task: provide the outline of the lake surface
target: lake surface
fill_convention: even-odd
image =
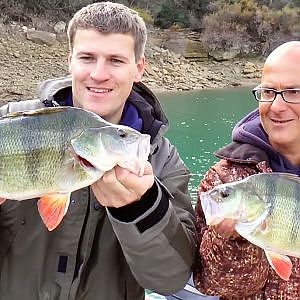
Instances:
[[[200,181],[205,173],[217,160],[212,153],[231,141],[231,132],[237,121],[241,119],[244,115],[257,107],[257,103],[254,99],[251,92],[252,87],[244,88],[218,89],[176,93],[166,94],[160,94],[159,97],[170,122],[170,127],[167,136],[177,148],[182,158],[191,171],[192,175],[189,188],[194,204],[197,197],[197,188]]]
[[[239,120],[246,114],[257,107],[257,103],[254,99],[251,92],[251,87],[247,88],[217,89],[165,94],[159,94],[159,98],[170,122],[170,128],[166,135],[177,148],[182,158],[192,173],[189,189],[195,205],[197,198],[197,189],[200,181],[210,166],[211,166],[218,160],[213,156],[213,152],[225,145],[231,141],[231,132],[235,124]],[[146,292],[150,300],[160,300],[165,298],[149,291]]]

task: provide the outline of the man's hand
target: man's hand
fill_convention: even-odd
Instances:
[[[235,229],[236,220],[227,218],[226,218],[219,223],[220,224],[214,225],[213,226],[213,227],[218,234],[225,238],[235,238],[239,236]]]
[[[96,182],[92,185],[92,189],[97,199],[102,206],[118,208],[129,204],[139,200],[145,193],[149,188],[151,188],[154,182],[154,177],[153,170],[151,164],[147,161],[145,165],[144,174],[140,176],[136,175],[125,169],[118,166],[107,172]]]
[[[0,196],[0,205],[4,203],[6,200],[5,198],[1,198]]]

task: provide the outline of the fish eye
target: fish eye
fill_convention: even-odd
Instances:
[[[125,138],[127,135],[126,131],[122,129],[118,129],[117,134],[118,132],[118,134],[121,138]]]
[[[220,190],[220,194],[222,198],[227,198],[230,194],[230,193],[229,189],[225,188]]]

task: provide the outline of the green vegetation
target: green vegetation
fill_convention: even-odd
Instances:
[[[295,39],[300,36],[300,26],[299,22],[300,14],[300,7],[293,5],[291,1],[276,1],[276,9],[272,5],[267,5],[262,2],[268,2],[271,4],[272,1],[261,1],[249,0],[231,1],[230,2],[222,0],[217,1],[213,11],[203,17],[202,24],[203,28],[202,35],[202,40],[206,42],[211,48],[220,49],[233,49],[243,54],[253,52],[264,54],[279,43],[288,40]],[[285,2],[288,4],[283,4]]]
[[[147,24],[153,24],[154,20],[153,17],[149,11],[145,9],[137,7],[132,7],[132,9],[134,9],[137,13],[138,11],[139,16],[143,18],[144,22]]]
[[[300,38],[300,0],[184,0],[123,0],[113,2],[120,2],[133,8],[142,16],[147,24],[153,24],[161,28],[187,28],[199,32],[202,41],[206,43],[210,48],[217,50],[233,50],[242,54],[247,53],[254,53],[265,54],[275,45],[281,41]],[[50,21],[68,20],[71,15],[81,7],[97,1],[87,0],[0,0],[1,16],[2,21],[18,21],[28,25],[33,16],[39,15]]]
[[[155,25],[161,28],[168,28],[172,26],[173,25],[177,25],[181,27],[188,27],[186,12],[184,10],[177,8],[174,2],[175,1],[167,1],[166,3],[162,4],[160,10],[155,19]]]

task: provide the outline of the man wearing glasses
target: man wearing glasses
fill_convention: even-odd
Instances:
[[[258,102],[258,108],[246,116],[235,126],[232,136],[233,142],[215,153],[220,160],[216,165],[209,169],[199,187],[199,193],[210,190],[215,186],[224,183],[239,180],[256,173],[267,172],[286,172],[300,175],[300,41],[292,41],[281,45],[272,52],[265,61],[262,73],[261,84],[253,90],[254,97]],[[300,258],[291,257],[292,265],[292,273],[289,280],[285,281],[278,276],[269,265],[263,250],[259,248],[242,238],[234,229],[234,220],[226,219],[217,226],[207,227],[199,200],[196,208],[198,237],[200,244],[199,252],[194,271],[194,282],[198,290],[209,295],[219,295],[223,299],[280,299],[291,300],[300,299]]]

